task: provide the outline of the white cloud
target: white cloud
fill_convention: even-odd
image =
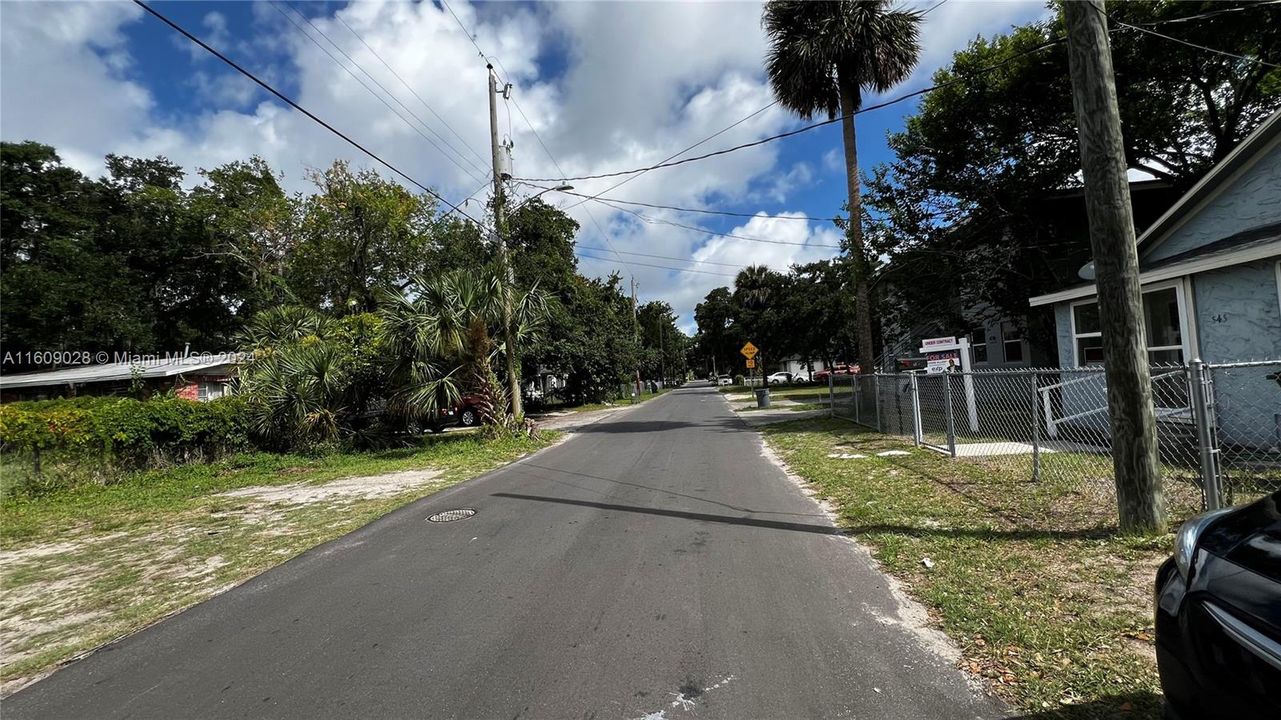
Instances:
[[[449,4],[487,52],[497,56],[515,84],[515,98],[567,175],[591,174],[657,163],[772,102],[761,68],[766,46],[755,3],[563,3],[529,6],[500,3],[478,5],[456,0]],[[103,154],[166,155],[191,170],[259,154],[285,175],[290,189],[305,189],[304,171],[343,157],[368,168],[377,164],[215,62],[199,61],[189,75],[202,104],[193,108],[157,108],[145,85],[148,69],[134,65],[120,27],[143,20],[142,31],[164,37],[172,32],[130,3],[1,3],[0,132],[6,140],[33,138],[56,146],[68,162],[90,173],[100,172]],[[488,168],[488,112],[485,69],[471,41],[444,8],[434,3],[358,2],[311,21],[405,106],[390,102],[402,115],[417,115],[463,157],[445,158],[265,2],[253,4],[255,35],[237,34],[219,11],[205,14],[198,31],[268,80],[297,90],[297,101],[416,178],[456,200],[474,191]],[[549,195],[582,224],[581,245],[605,248],[588,208],[620,250],[737,264],[763,262],[780,269],[835,253],[813,244],[837,244],[838,232],[828,224],[756,216],[731,233],[803,241],[805,246],[774,245],[722,238],[641,220],[595,203],[574,207],[570,197]],[[674,206],[709,207],[764,197],[785,205],[798,189],[836,180],[844,166],[839,147],[830,149],[820,160],[829,174],[819,179],[814,163],[788,157],[780,168],[783,143],[772,143],[705,161],[632,177],[616,196]],[[1015,4],[950,1],[926,18],[921,78],[979,31],[990,32],[1044,11],[1037,0]],[[687,320],[706,291],[733,278],[671,271],[640,265],[688,265],[669,260],[626,256],[646,298],[666,298]],[[501,132],[511,128],[516,176],[554,178],[560,175],[514,107],[499,106]],[[793,125],[797,120],[775,106],[698,148],[704,151],[758,139]],[[645,216],[702,225],[708,218],[645,209]],[[574,182],[579,192],[598,193],[625,178]],[[604,274],[622,263],[584,259],[583,272]],[[413,87],[409,92],[375,55],[374,51]],[[733,273],[733,266],[691,265],[705,271]],[[194,59],[204,52],[188,43]]]

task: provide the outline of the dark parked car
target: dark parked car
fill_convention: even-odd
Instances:
[[[1220,718],[1237,720],[1281,718],[1281,492],[1275,492],[1252,504],[1205,514],[1186,522],[1177,533],[1175,555],[1164,563],[1157,573],[1155,622],[1158,668],[1167,703],[1167,717],[1183,720]]]

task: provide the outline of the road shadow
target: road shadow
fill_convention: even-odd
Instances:
[[[706,423],[677,420],[652,420],[644,421],[612,420],[607,417],[573,429],[577,433],[590,433],[621,434],[655,432],[695,428],[723,428],[727,425],[718,422]]]
[[[1160,720],[1163,716],[1163,701],[1161,695],[1149,692],[1136,692],[1104,697],[1090,702],[1056,707],[1029,713],[1012,716],[1009,720]]]
[[[825,535],[836,535],[843,534],[841,530],[830,525],[819,525],[744,517],[738,517],[656,508],[605,503],[574,499],[500,492],[490,494],[495,497],[596,508],[600,509],[686,519],[704,522],[710,522]]]
[[[787,515],[805,517],[825,517],[823,513],[801,513],[757,510],[752,508],[742,507],[708,498],[688,494],[675,490],[619,480],[596,475],[547,466],[528,461],[521,464],[524,469],[533,468],[551,473],[562,474],[610,483],[617,485],[635,488],[693,500],[704,503],[716,505],[741,513],[754,514]],[[566,483],[576,489],[594,491],[594,489]],[[550,482],[561,482],[552,477],[540,478]]]

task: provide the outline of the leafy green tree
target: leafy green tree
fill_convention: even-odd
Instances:
[[[710,372],[714,369],[718,374],[729,374],[735,364],[738,351],[745,339],[743,328],[739,320],[741,310],[728,287],[719,287],[712,290],[705,296],[704,301],[696,306],[694,314],[698,329],[697,342],[707,363],[706,371]]]
[[[682,378],[686,375],[686,346],[689,339],[677,326],[677,317],[668,303],[656,300],[640,305],[637,310],[641,357],[640,370],[643,378],[660,378],[666,381]]]
[[[341,314],[373,311],[377,308],[379,288],[404,285],[412,276],[424,272],[432,250],[431,233],[435,201],[428,196],[411,194],[403,185],[386,179],[373,170],[353,171],[345,161],[336,161],[329,169],[309,175],[319,191],[303,200],[298,240],[286,271],[289,286],[300,301],[312,307],[329,309]]]
[[[911,325],[910,317],[931,316],[963,328],[974,319],[958,317],[957,307],[981,307],[1011,318],[1026,314],[1026,298],[1075,282],[1077,269],[1090,257],[1083,223],[1049,222],[1049,202],[1078,185],[1079,157],[1066,54],[1060,17],[973,42],[932,78],[940,88],[926,95],[903,131],[889,136],[896,159],[876,169],[869,179],[868,203],[876,212],[874,250],[890,258],[879,287],[892,293],[902,317],[886,317],[887,324]],[[1281,106],[1281,72],[1262,64],[1219,55],[1117,25],[1111,39],[1128,166],[1173,184],[1168,203],[1226,154],[1265,117]],[[1123,22],[1275,64],[1281,61],[1281,16],[1248,3],[1164,2],[1109,3],[1108,14]],[[1049,339],[1053,319],[1036,315],[1029,318],[1031,337]],[[1182,23],[1173,20],[1236,6],[1247,8]],[[1136,214],[1144,200],[1134,194]]]
[[[821,111],[831,118],[841,115],[851,222],[846,226],[846,239],[855,277],[856,309],[860,359],[866,368],[872,366],[873,353],[868,258],[863,235],[860,187],[854,114],[861,108],[864,91],[884,92],[906,79],[918,61],[920,12],[891,9],[888,0],[842,0],[831,2],[805,2],[798,0],[772,0],[766,4],[762,22],[771,45],[766,60],[766,73],[779,104],[808,120]]]
[[[0,143],[0,307],[0,344],[7,350],[112,350],[149,344],[152,328],[148,319],[136,311],[137,298],[124,257],[103,252],[97,243],[101,196],[98,185],[64,164],[52,147],[29,141],[21,143]],[[8,365],[4,370],[26,369],[19,365]]]
[[[198,218],[212,247],[211,257],[229,261],[239,280],[236,314],[243,318],[252,317],[256,312],[287,302],[289,294],[284,278],[287,263],[298,237],[296,202],[285,194],[279,184],[280,179],[261,157],[254,156],[247,161],[234,161],[200,173],[205,181],[193,189],[190,195],[191,212]]]

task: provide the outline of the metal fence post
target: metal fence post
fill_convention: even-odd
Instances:
[[[1039,427],[1039,386],[1038,375],[1034,370],[1030,375],[1032,392],[1031,396],[1032,402],[1030,415],[1032,434],[1032,480],[1035,482],[1040,480],[1041,468],[1041,461]]]
[[[884,432],[881,425],[881,420],[880,401],[881,397],[879,387],[880,374],[872,374],[876,424],[877,432]]]
[[[947,440],[950,454],[954,459],[957,455],[956,442],[956,438],[951,387],[951,378],[953,373],[945,371],[942,375],[942,379],[944,383],[944,398]]]
[[[828,373],[829,393],[829,417],[835,417],[835,407],[834,384],[834,377],[829,367]]]
[[[856,423],[861,424],[861,409],[860,405],[861,393],[861,387],[859,381],[859,376],[856,374],[851,374],[851,385],[852,399],[854,406],[854,417]]]
[[[1218,510],[1223,504],[1222,489],[1216,460],[1218,449],[1215,445],[1212,421],[1208,407],[1208,393],[1212,386],[1212,379],[1207,376],[1205,365],[1199,358],[1193,360],[1189,367],[1189,382],[1197,434],[1203,489],[1207,510]]]
[[[923,441],[923,432],[921,416],[918,381],[916,373],[910,373],[909,378],[912,404],[913,424],[913,436],[915,446],[919,447]]]

